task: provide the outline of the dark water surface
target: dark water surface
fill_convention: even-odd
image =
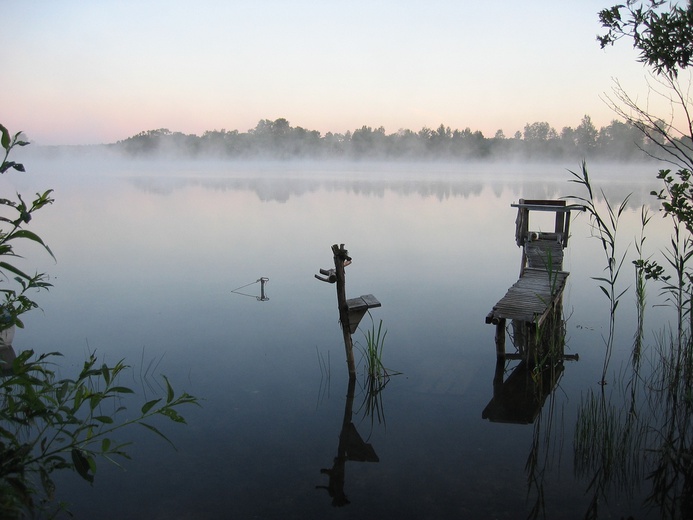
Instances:
[[[492,398],[495,369],[494,328],[483,319],[518,276],[520,252],[514,242],[515,210],[509,206],[520,198],[556,198],[577,192],[565,169],[578,165],[529,166],[253,164],[95,163],[86,166],[25,161],[30,175],[10,187],[23,191],[54,187],[56,202],[32,223],[56,253],[57,265],[45,259],[38,268],[52,273],[55,288],[39,297],[43,311],[33,313],[16,336],[14,348],[64,352],[62,375],[74,375],[89,350],[112,363],[124,357],[133,368],[123,382],[139,391],[131,410],[161,392],[158,374],[167,374],[177,391],[186,391],[203,399],[202,407],[181,410],[189,425],[161,424],[177,450],[141,427],[121,432],[118,439],[135,441],[121,469],[101,460],[93,487],[70,474],[58,478],[58,492],[79,519],[348,518],[527,518],[536,507],[540,518],[583,518],[595,494],[590,472],[577,472],[574,457],[575,414],[586,392],[599,391],[609,304],[590,277],[602,275],[604,257],[583,213],[575,218],[564,267],[570,273],[564,301],[568,354],[579,354],[579,361],[566,361],[557,385],[531,424],[507,424],[482,419],[482,412]],[[347,296],[373,293],[383,305],[371,314],[387,330],[383,364],[402,375],[393,376],[381,394],[382,418],[366,413],[362,361],[354,393],[352,421],[364,451],[344,465],[343,488],[349,504],[333,505],[326,469],[333,468],[348,401],[348,382],[334,286],[318,282],[313,275],[332,266],[331,244],[344,242],[354,260],[347,270]],[[640,203],[655,204],[646,194],[656,187],[655,167],[595,166],[590,173],[615,198],[634,191],[633,201],[622,222],[623,249],[639,234]],[[599,518],[659,518],[659,513],[641,507],[648,488],[615,482],[601,491]],[[610,376],[613,381],[627,363],[634,331],[633,292],[625,295]],[[652,221],[648,246],[653,250],[666,243],[667,227],[658,216]],[[648,309],[650,323],[659,327],[666,318],[665,310]],[[260,301],[260,277],[267,277],[266,301]],[[626,268],[622,287],[632,285],[632,268]],[[360,346],[365,343],[363,329],[353,336]]]

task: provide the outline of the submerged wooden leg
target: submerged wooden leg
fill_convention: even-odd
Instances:
[[[496,325],[495,341],[497,357],[501,358],[505,358],[505,339],[506,333],[505,328],[506,324],[506,320],[503,318],[498,321]]]

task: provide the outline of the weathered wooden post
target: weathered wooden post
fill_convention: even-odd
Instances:
[[[318,280],[330,283],[336,283],[337,296],[339,315],[339,321],[343,333],[349,376],[351,378],[355,378],[356,373],[349,319],[349,312],[346,299],[345,278],[345,273],[344,268],[351,263],[351,258],[348,253],[343,244],[339,245],[335,244],[332,247],[335,268],[330,270],[320,269],[321,276],[315,275]]]
[[[506,328],[506,322],[505,318],[501,318],[496,325],[495,338],[495,342],[496,348],[497,358],[505,358],[506,352],[505,346]]]
[[[351,334],[355,332],[360,320],[370,308],[381,307],[380,302],[371,294],[348,300],[346,299],[345,276],[345,267],[349,265],[352,260],[343,244],[332,246],[335,269],[319,269],[321,275],[314,275],[318,280],[330,283],[336,283],[340,327],[343,333],[349,376],[351,378],[355,378],[356,374],[352,339]]]
[[[340,325],[342,330],[345,346],[348,370],[350,378],[355,378],[356,373],[353,349],[353,344],[350,329],[348,307],[347,307],[345,283],[345,272],[344,268],[351,263],[351,259],[348,255],[348,251],[344,247],[344,243],[339,246],[335,244],[332,247],[334,258],[336,281],[336,286]]]

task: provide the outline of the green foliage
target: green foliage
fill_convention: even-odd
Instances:
[[[662,203],[662,207],[666,215],[670,216],[685,226],[688,232],[693,234],[693,187],[691,183],[691,172],[687,169],[680,169],[673,174],[669,168],[658,172],[657,178],[663,181],[664,187],[659,192],[653,191],[652,195],[656,196]]]
[[[364,352],[367,372],[369,376],[376,378],[384,377],[387,373],[382,361],[382,357],[385,338],[387,334],[387,330],[383,331],[382,326],[383,322],[380,320],[377,332],[373,321],[371,329],[366,331],[366,346]]]
[[[599,19],[603,27],[607,30],[606,34],[597,37],[602,48],[613,44],[624,36],[632,39],[634,47],[640,52],[639,61],[651,66],[657,74],[666,74],[676,77],[678,70],[691,66],[693,55],[693,5],[690,1],[685,8],[676,3],[663,0],[626,0],[625,4],[617,5],[599,12]]]
[[[670,247],[661,252],[666,262],[662,265],[645,254],[645,229],[651,217],[643,208],[641,215],[641,234],[636,246],[638,256],[635,261],[636,310],[638,321],[630,370],[621,374],[620,386],[625,395],[616,397],[616,406],[603,390],[598,397],[591,392],[579,407],[575,438],[575,472],[590,477],[589,490],[594,497],[585,516],[596,519],[600,502],[607,500],[609,485],[616,484],[624,489],[631,489],[641,480],[649,481],[650,487],[645,505],[658,508],[661,518],[690,518],[693,511],[692,460],[693,376],[693,280],[690,263],[693,256],[693,196],[690,167],[693,163],[693,135],[689,108],[691,101],[685,88],[681,88],[676,81],[678,70],[690,67],[693,45],[693,2],[684,7],[660,0],[639,1],[627,0],[626,5],[617,5],[600,13],[600,19],[609,32],[598,39],[603,47],[625,36],[632,38],[634,46],[641,52],[640,60],[651,66],[663,79],[660,84],[667,88],[672,107],[678,106],[685,116],[686,130],[680,133],[640,106],[619,88],[616,94],[626,108],[614,106],[615,110],[652,141],[657,143],[668,161],[683,166],[677,171],[661,170],[656,177],[664,183],[662,190],[652,192],[661,203],[662,212],[672,220]],[[656,338],[656,352],[644,349],[643,319],[645,307],[646,285],[647,280],[661,281],[662,294],[676,314],[676,330],[663,329]],[[605,225],[606,232],[599,231],[606,251],[614,251],[608,244],[615,243],[616,231],[611,215],[619,215],[607,201],[608,217],[595,225],[600,228]],[[612,321],[616,293],[611,291],[610,278],[600,278],[602,289],[612,301]],[[587,188],[591,201],[592,193],[586,171],[576,180]],[[623,260],[616,262],[613,254],[607,254],[609,264],[619,268],[609,272],[617,275]],[[649,373],[643,373],[642,359],[649,359]]]
[[[397,375],[400,373],[391,371],[385,368],[382,359],[385,339],[387,335],[387,331],[382,328],[383,323],[381,319],[377,329],[371,315],[371,328],[365,331],[366,346],[361,349],[365,359],[364,388],[364,400],[361,408],[363,409],[366,416],[371,417],[372,422],[376,417],[380,423],[384,421],[384,412],[382,400],[382,392],[389,382],[391,375]]]
[[[60,353],[35,355],[31,350],[19,354],[11,366],[11,373],[0,381],[0,517],[5,518],[20,517],[23,512],[43,507],[55,498],[55,485],[51,476],[57,470],[72,469],[88,482],[94,482],[98,456],[117,464],[117,459],[130,459],[126,449],[129,444],[117,441],[115,435],[118,430],[135,424],[139,424],[169,442],[168,437],[151,422],[157,415],[177,423],[186,423],[178,408],[183,405],[199,403],[196,398],[186,393],[176,395],[168,380],[164,377],[166,397],[146,401],[133,415],[124,403],[128,394],[133,394],[133,390],[119,384],[120,375],[129,368],[122,360],[112,366],[99,363],[92,353],[75,379],[58,379],[51,367],[51,360]]]
[[[50,288],[47,275],[43,273],[28,274],[11,262],[10,259],[20,257],[15,250],[15,245],[22,240],[38,244],[52,256],[52,252],[39,236],[23,227],[30,222],[34,213],[54,201],[51,197],[52,190],[48,190],[43,193],[38,193],[31,204],[27,204],[20,194],[16,194],[16,200],[0,198],[0,232],[0,283],[16,283],[12,286],[0,285],[0,291],[4,298],[0,303],[0,330],[14,326],[23,327],[20,315],[38,306],[28,295],[30,291]],[[26,172],[23,164],[8,160],[11,151],[17,146],[22,147],[30,144],[23,140],[20,132],[12,136],[4,126],[0,124],[1,142],[4,154],[0,170],[3,174],[11,169],[21,172]]]

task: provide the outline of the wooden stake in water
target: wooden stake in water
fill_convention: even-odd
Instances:
[[[349,316],[346,297],[345,280],[345,272],[344,268],[351,263],[351,259],[348,255],[348,251],[344,248],[344,244],[338,245],[336,244],[332,246],[334,258],[336,281],[337,298],[338,304],[340,325],[342,329],[345,346],[349,377],[354,379],[356,374],[352,339],[350,331]]]
[[[362,318],[369,309],[381,306],[380,302],[371,294],[364,295],[350,300],[346,299],[345,278],[345,267],[349,265],[352,260],[343,244],[332,246],[335,269],[320,269],[320,275],[314,275],[318,280],[329,283],[336,283],[340,325],[342,330],[346,353],[349,377],[354,379],[356,372],[353,350],[352,335],[356,330]]]

